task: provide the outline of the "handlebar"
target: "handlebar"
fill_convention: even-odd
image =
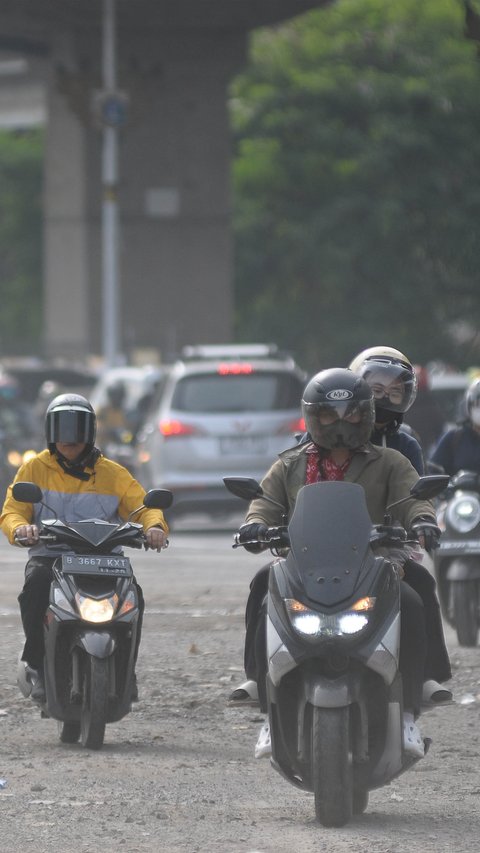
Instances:
[[[290,547],[290,540],[287,526],[268,527],[264,536],[243,542],[239,542],[239,533],[235,533],[233,548],[243,547],[249,545],[266,545],[278,548],[286,548]]]
[[[264,545],[279,548],[286,548],[290,547],[290,540],[287,526],[268,527],[264,536],[242,542],[239,541],[239,533],[235,533],[233,548],[244,547],[250,545]],[[373,526],[370,540],[371,544],[406,544],[407,540],[407,534],[404,528],[397,524],[382,524]]]
[[[46,534],[40,533],[37,539],[33,542],[25,537],[15,537],[14,542],[22,547],[32,546],[41,541],[47,543],[58,543],[60,538],[50,533]],[[144,548],[146,552],[151,549],[147,542],[145,535],[141,533],[141,537],[137,541],[127,542],[121,544],[130,547],[140,549]],[[169,540],[167,539],[162,549],[163,550],[169,547]]]
[[[51,534],[39,534],[38,538],[33,543],[26,537],[19,537],[15,536],[14,540],[16,544],[22,545],[22,546],[34,544],[39,541],[50,542],[56,542],[58,541],[57,537]]]
[[[401,525],[395,524],[381,524],[373,526],[370,541],[373,544],[404,543],[406,542],[407,536],[405,529]]]

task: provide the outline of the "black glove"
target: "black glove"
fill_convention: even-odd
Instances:
[[[244,545],[245,549],[252,553],[259,553],[267,547],[266,544],[253,542],[250,544],[244,544],[254,540],[264,537],[268,529],[266,524],[253,522],[244,524],[240,528],[236,538],[237,543]]]
[[[422,535],[424,539],[424,548],[428,553],[438,547],[441,534],[440,528],[430,519],[423,518],[419,517],[412,522],[411,532],[416,540]]]

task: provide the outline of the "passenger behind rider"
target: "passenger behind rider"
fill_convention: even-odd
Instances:
[[[417,388],[417,374],[409,359],[401,352],[391,347],[378,346],[362,351],[353,359],[349,366],[356,374],[364,378],[372,389],[375,402],[375,426],[370,439],[373,444],[394,448],[402,453],[411,463],[420,475],[424,475],[424,464],[422,448],[416,438],[405,430],[403,423],[404,417],[416,400]],[[405,565],[405,581],[421,596],[425,611],[427,638],[427,652],[423,698],[425,703],[447,701],[452,698],[452,693],[442,685],[452,677],[448,652],[446,646],[440,609],[434,576],[420,563],[410,559]],[[437,531],[431,530],[425,546],[428,552],[436,547],[438,539]]]
[[[460,469],[480,473],[480,379],[475,379],[468,388],[464,397],[465,420],[460,425],[448,429],[439,439],[430,457],[432,462],[440,466],[451,476],[455,475]]]
[[[53,562],[58,553],[65,553],[64,546],[47,545],[38,538],[43,518],[50,518],[56,513],[59,519],[70,523],[89,518],[97,518],[118,523],[142,505],[145,491],[124,467],[108,459],[95,447],[96,417],[91,404],[82,396],[75,394],[62,394],[53,399],[47,408],[45,423],[47,448],[19,468],[14,481],[27,481],[35,483],[43,490],[46,505],[17,502],[12,495],[12,485],[8,489],[0,520],[0,526],[11,544],[24,544],[30,546],[23,589],[18,598],[25,638],[22,660],[28,664],[27,674],[32,684],[32,698],[41,702],[45,696],[43,669],[44,644],[43,633],[43,618],[48,605]],[[134,517],[143,524],[148,547],[159,551],[166,545],[168,528],[162,512],[155,509],[144,509]],[[138,652],[144,603],[141,587],[136,583],[139,601],[139,619],[135,657]],[[135,679],[132,700],[137,700]]]
[[[374,445],[370,440],[375,420],[375,408],[372,390],[367,382],[348,369],[334,368],[319,373],[311,379],[304,391],[302,405],[306,426],[311,439],[281,453],[262,480],[262,487],[265,493],[281,504],[290,519],[297,492],[301,486],[321,480],[342,480],[358,483],[363,486],[370,516],[374,524],[382,524],[387,505],[407,496],[419,476],[408,460],[396,450]],[[417,755],[423,755],[424,744],[415,721],[421,709],[426,653],[426,633],[424,607],[420,597],[407,583],[401,583],[401,640],[399,665],[404,686],[404,746]],[[266,680],[267,663],[265,633],[266,629],[265,605],[258,607],[259,596],[256,587],[260,586],[262,602],[265,592],[265,569],[261,569],[252,581],[246,616],[247,632],[245,652],[246,675],[257,688],[261,710],[266,712]],[[424,545],[426,539],[440,536],[431,502],[412,500],[397,507],[396,519]],[[245,521],[239,532],[239,541],[245,543],[262,536],[268,526],[282,524],[282,512],[260,497],[251,503]],[[270,754],[271,748],[267,722],[261,729],[255,753],[257,758]],[[346,391],[351,395],[347,403],[334,401],[336,390]],[[266,546],[246,545],[247,549],[257,553]]]
[[[371,438],[372,443],[396,449],[407,457],[420,476],[425,472],[423,453],[419,441],[404,425],[404,415],[409,411],[417,397],[417,377],[413,366],[408,358],[400,351],[387,346],[376,346],[362,351],[349,363],[349,368],[368,382],[372,389],[375,402],[375,423]]]

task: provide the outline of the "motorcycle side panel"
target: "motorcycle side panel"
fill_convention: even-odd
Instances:
[[[403,732],[401,708],[399,702],[390,702],[388,705],[387,718],[387,729],[385,741],[385,746],[381,756],[374,766],[370,780],[370,788],[380,787],[401,773],[403,768],[402,755],[402,742]]]
[[[296,666],[297,663],[282,641],[271,619],[267,617],[267,657],[269,664],[269,672],[271,680],[275,685],[279,684],[283,676]]]

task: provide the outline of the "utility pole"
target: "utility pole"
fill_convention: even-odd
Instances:
[[[106,367],[114,366],[119,363],[120,355],[119,329],[120,325],[119,239],[118,185],[118,128],[124,116],[124,104],[118,96],[116,74],[116,0],[103,0],[102,78],[103,90],[102,94],[101,113],[103,132],[102,173],[102,337],[103,353]]]

